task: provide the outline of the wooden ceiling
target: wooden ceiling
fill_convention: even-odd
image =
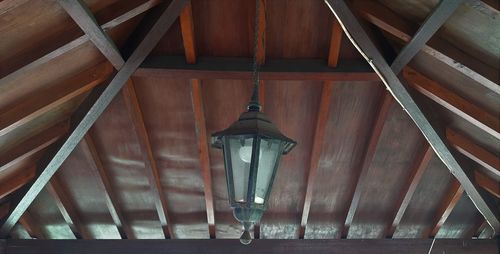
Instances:
[[[413,121],[395,100],[345,35],[324,1],[266,0],[257,18],[266,29],[259,37],[258,61],[263,64],[261,97],[264,111],[286,135],[298,141],[297,148],[283,158],[264,217],[253,233],[257,239],[407,238],[492,238],[495,234],[459,183],[436,155]],[[242,232],[229,206],[221,151],[210,148],[210,134],[227,127],[244,111],[251,92],[251,60],[253,49],[255,2],[243,0],[192,0],[182,11],[171,27],[50,180],[6,237],[24,239],[173,239],[238,238]],[[135,49],[171,1],[153,0],[87,0],[83,2],[34,0],[3,0],[0,4],[0,208],[3,224],[88,109],[90,104],[122,67],[126,67]],[[500,13],[497,1],[468,0],[463,2],[400,74],[412,95],[438,132],[444,138],[469,177],[497,217],[500,212],[500,43]],[[358,1],[350,1],[350,6],[387,60],[391,62],[436,7],[436,0]],[[106,34],[100,33],[91,17],[75,2],[87,8]]]

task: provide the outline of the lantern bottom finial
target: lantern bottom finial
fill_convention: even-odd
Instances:
[[[243,233],[240,238],[240,242],[245,245],[251,244],[252,240],[250,233],[248,229],[245,229]]]

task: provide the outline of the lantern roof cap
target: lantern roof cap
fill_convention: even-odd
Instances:
[[[282,134],[278,129],[265,114],[259,111],[248,111],[241,114],[238,120],[232,124],[226,129],[212,134],[212,145],[217,148],[222,148],[222,138],[225,136],[252,135],[256,135],[262,137],[280,140],[286,142],[285,147],[283,154],[287,153],[295,146],[296,142]]]

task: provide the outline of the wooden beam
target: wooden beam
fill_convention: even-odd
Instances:
[[[43,131],[32,138],[28,139],[17,145],[6,153],[0,156],[0,172],[33,155],[41,151],[51,145],[64,136],[67,132],[69,128],[69,121],[64,121],[57,124]]]
[[[392,70],[393,69],[394,73],[398,74],[410,61],[425,45],[426,43],[437,31],[439,29],[461,4],[463,0],[441,0],[437,5],[431,13],[427,17],[423,24],[419,28],[413,36],[411,40],[405,45],[399,54],[391,65]]]
[[[384,58],[377,49],[344,1],[340,0],[335,1],[331,0],[325,0],[325,1],[341,24],[348,37],[365,59],[379,75],[382,81],[386,87],[415,123],[438,156],[461,184],[476,207],[479,211],[486,219],[495,232],[495,235],[500,233],[500,216],[497,212],[497,209],[492,207],[493,205],[483,198],[465,172],[454,157],[443,140],[432,126],[410,95],[408,91],[388,65]]]
[[[4,1],[0,1],[0,15],[1,15],[7,12],[24,4],[28,2],[30,0],[2,0]]]
[[[440,208],[439,208],[433,223],[434,226],[430,233],[430,237],[435,237],[440,229],[447,219],[459,201],[462,196],[464,189],[458,181],[453,181],[447,195],[443,201]]]
[[[1,199],[12,193],[30,182],[35,178],[36,174],[36,167],[37,166],[33,165],[29,167],[21,170],[17,173],[8,179],[1,185],[0,186],[0,199]]]
[[[500,177],[500,160],[498,156],[492,153],[478,145],[473,141],[467,137],[450,128],[446,128],[446,136],[450,144],[462,154],[487,169],[492,173]]]
[[[135,253],[162,254],[167,252],[172,253],[228,254],[232,253],[251,254],[255,253],[264,254],[295,254],[312,253],[316,254],[339,253],[378,254],[394,254],[398,253],[415,254],[428,253],[432,245],[432,253],[475,254],[496,253],[498,249],[498,240],[493,239],[487,240],[457,239],[439,239],[433,243],[433,239],[357,239],[341,240],[337,239],[319,240],[253,240],[251,247],[246,246],[233,239],[201,240],[80,240],[40,240],[36,241],[8,239],[0,242],[0,249],[4,248],[8,254],[42,253],[47,254],[81,254],[85,253],[102,254],[114,253],[129,254]]]
[[[78,74],[66,80],[62,81],[59,85],[55,85],[59,89],[52,89],[38,93],[28,100],[21,101],[13,107],[4,112],[0,116],[0,136],[3,136],[21,126],[57,108],[71,100],[83,94],[88,92],[96,86],[105,81],[107,77],[111,74],[112,70],[108,64],[99,64],[99,65],[81,72]]]
[[[460,49],[453,46],[439,37],[435,37],[430,39],[426,45],[421,50],[434,57],[438,60],[448,65],[452,68],[468,77],[494,92],[500,95],[500,80],[498,70],[466,54]],[[361,15],[365,19],[385,31],[405,42],[409,42],[415,32],[414,25],[406,21],[386,7],[375,1],[363,0],[365,1],[354,1],[353,6]]]
[[[426,77],[410,67],[406,67],[403,71],[403,76],[409,85],[410,85],[416,90],[429,98],[467,121],[477,127],[488,133],[494,137],[500,140],[500,121],[498,117],[489,113],[475,105],[468,100],[457,95],[444,87],[435,81]]]
[[[201,171],[203,177],[206,209],[209,232],[210,239],[214,239],[216,237],[215,232],[214,205],[212,189],[212,182],[208,144],[209,139],[206,130],[206,123],[203,104],[201,84],[200,80],[193,79],[191,81],[192,95],[191,93],[195,119],[195,123]]]
[[[252,58],[246,58],[197,57],[197,64],[186,64],[185,57],[165,56],[149,56],[134,75],[138,76],[187,79],[229,79],[252,80]],[[266,63],[260,67],[259,75],[261,80],[306,80],[329,81],[380,81],[379,77],[376,75],[366,62],[355,60],[346,60],[339,63],[336,68],[331,68],[321,59],[267,59]]]
[[[318,165],[320,160],[323,143],[325,139],[326,127],[330,112],[330,106],[332,99],[334,84],[331,82],[325,82],[322,89],[320,103],[316,121],[316,125],[310,157],[306,189],[299,233],[299,239],[304,239],[305,232],[311,205]]]
[[[44,233],[37,222],[34,219],[31,215],[29,211],[26,211],[22,216],[19,221],[19,222],[33,239],[46,239],[46,237]]]
[[[118,198],[116,194],[113,189],[111,182],[105,169],[99,154],[91,137],[89,134],[86,134],[82,143],[81,144],[83,151],[89,162],[91,166],[90,169],[95,177],[104,196],[106,200],[106,204],[114,223],[116,226],[123,240],[124,239],[133,239],[135,238],[133,229],[131,227],[128,223],[117,202]]]
[[[492,179],[483,173],[475,169],[474,174],[474,178],[477,184],[486,190],[494,196],[499,199],[500,199],[500,184],[499,182]]]
[[[342,232],[342,237],[348,237],[348,232],[353,220],[361,198],[362,193],[368,180],[368,174],[371,163],[374,157],[377,145],[390,109],[394,102],[393,98],[389,93],[385,92],[383,99],[379,107],[378,112],[373,125],[371,135],[366,148],[364,152],[363,159],[360,164],[360,168],[358,172],[357,183],[356,181],[355,189],[352,195],[351,202],[345,219],[344,228]]]
[[[256,53],[256,60],[259,65],[261,65],[265,63],[266,59],[266,40],[267,12],[267,0],[258,0],[260,5],[259,10],[255,14],[257,17],[258,26],[259,30],[257,32],[257,45],[255,55]],[[250,38],[254,38],[253,34]],[[253,28],[256,29],[256,27]]]
[[[333,68],[337,67],[340,53],[341,44],[343,33],[342,34],[342,29],[339,23],[335,20],[332,25],[332,31],[331,33],[330,44],[328,62],[328,66],[333,67]]]
[[[76,238],[90,239],[94,238],[83,224],[81,217],[74,203],[71,199],[66,188],[62,184],[60,179],[55,175],[47,185],[46,188],[54,200],[61,214],[65,221],[68,225]]]
[[[4,218],[6,216],[7,216],[10,210],[10,202],[6,202],[0,205],[0,220]]]
[[[89,41],[89,37],[86,35],[82,35],[81,37],[77,38],[70,42],[39,58],[8,74],[3,76],[0,80],[0,85],[11,82],[20,77],[28,73],[32,70],[50,61],[55,58],[68,52],[80,46]],[[100,27],[105,31],[112,29],[125,22],[145,12],[159,4],[162,1],[158,0],[148,0],[142,4],[119,16],[107,22]]]
[[[161,185],[160,174],[154,156],[149,137],[144,121],[143,117],[133,83],[130,79],[122,91],[123,97],[135,130],[141,149],[146,169],[145,171],[151,187],[152,194],[154,198],[156,208],[164,235],[167,239],[172,237],[172,229],[168,217],[167,205],[164,191]]]
[[[412,170],[406,184],[404,186],[396,206],[396,211],[392,218],[392,223],[386,231],[386,236],[390,238],[392,237],[404,214],[406,210],[409,205],[411,200],[424,173],[428,166],[428,165],[434,154],[432,149],[430,145],[426,144],[422,152],[415,162]]]
[[[192,64],[196,63],[196,53],[195,40],[193,20],[192,11],[192,6],[190,1],[182,11],[180,15],[180,20],[181,30],[185,54],[186,61],[188,64]]]
[[[61,165],[81,140],[92,125],[99,117],[115,96],[121,89],[129,79],[130,77],[178,17],[182,9],[186,3],[186,0],[173,0],[168,7],[162,14],[143,40],[128,59],[123,66],[117,73],[106,88],[93,104],[91,108],[70,134],[55,155],[42,172],[39,177],[34,183],[9,216],[0,229],[0,237],[6,236],[15,224]]]
[[[118,71],[121,68],[125,62],[120,53],[117,47],[109,36],[99,25],[91,11],[86,4],[81,0],[58,0],[58,2],[78,25],[101,52],[111,63]]]

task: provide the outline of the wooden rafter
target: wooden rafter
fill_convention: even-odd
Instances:
[[[423,23],[412,37],[410,41],[405,45],[394,61],[390,66],[397,75],[423,47],[426,43],[434,34],[454,12],[462,2],[464,0],[444,0],[439,2]]]
[[[429,40],[422,50],[442,62],[494,92],[500,95],[499,77],[498,70],[466,54],[461,50],[451,45],[438,37],[434,37]],[[360,13],[363,18],[396,37],[405,42],[409,42],[416,30],[413,25],[397,15],[386,7],[375,1],[365,0],[359,1],[353,3],[354,8]]]
[[[131,227],[127,222],[118,204],[118,200],[117,196],[112,187],[111,182],[105,169],[91,136],[87,134],[81,144],[83,151],[91,166],[90,169],[95,177],[104,196],[106,200],[106,204],[114,223],[116,226],[123,240],[124,239],[134,239],[134,233]]]
[[[412,170],[406,184],[405,184],[397,203],[396,208],[396,212],[392,217],[393,219],[391,224],[387,230],[385,236],[392,237],[404,214],[406,210],[409,205],[411,200],[424,173],[428,165],[434,154],[432,148],[427,144],[426,144],[421,155],[417,159],[415,162]]]
[[[168,7],[164,11],[140,44],[117,73],[106,88],[93,104],[87,113],[75,127],[49,163],[43,170],[38,178],[17,205],[4,223],[0,229],[0,236],[6,236],[12,228],[54,174],[64,161],[70,154],[92,125],[99,117],[115,96],[121,89],[146,57],[178,17],[182,9],[186,5],[186,0],[173,0]]]
[[[165,56],[150,56],[134,74],[134,76],[151,76],[176,79],[217,79],[248,80],[252,79],[252,58],[229,58],[207,57],[197,57],[197,64],[186,64],[185,57]],[[359,60],[345,61],[340,62],[335,68],[331,68],[320,59],[268,59],[265,64],[260,67],[259,75],[261,80],[305,80],[328,81],[378,81],[380,80],[367,63]]]
[[[24,141],[7,152],[0,157],[0,172],[9,167],[41,151],[51,145],[64,136],[67,132],[69,128],[69,121],[64,121],[57,124],[45,130],[40,133],[35,137]]]
[[[330,0],[325,1],[341,24],[345,32],[355,46],[365,59],[377,72],[386,87],[415,123],[438,156],[460,183],[463,188],[481,214],[484,216],[494,231],[495,235],[500,233],[500,216],[488,201],[484,199],[476,188],[474,184],[454,157],[444,141],[439,135],[411,97],[407,89],[401,82],[392,70],[364,30],[352,12],[343,0],[334,1]]]
[[[430,233],[430,236],[435,237],[440,229],[447,219],[459,201],[462,196],[464,189],[458,181],[453,181],[438,211],[434,220],[433,227]]]
[[[7,216],[10,210],[10,202],[6,202],[0,205],[0,220],[4,218],[6,216]]]
[[[5,181],[4,183],[0,185],[0,199],[1,199],[12,193],[30,182],[35,178],[36,174],[36,167],[37,166],[33,165],[29,167],[21,170],[10,178],[6,180]]]
[[[492,173],[500,177],[500,161],[499,157],[478,145],[467,137],[450,128],[446,128],[446,136],[450,144],[461,153],[470,159],[487,169]]]
[[[56,174],[46,186],[46,188],[54,200],[61,214],[65,221],[68,225],[76,238],[90,239],[94,238],[92,236],[83,223],[81,216],[78,211],[73,201],[69,195],[66,187],[62,185],[61,181]]]
[[[60,89],[51,89],[51,90],[38,93],[32,99],[23,101],[17,104],[7,111],[2,113],[0,117],[0,137],[27,123],[57,108],[71,100],[88,92],[98,85],[105,81],[108,76],[110,75],[112,70],[108,64],[99,64],[99,65],[84,71],[68,79],[63,81],[59,85],[55,85]]]
[[[353,220],[361,198],[362,193],[368,180],[368,174],[371,163],[375,155],[376,148],[390,109],[394,102],[393,98],[390,94],[386,92],[384,96],[375,119],[369,141],[363,156],[363,160],[361,162],[356,184],[354,191],[352,195],[351,202],[345,219],[344,228],[342,232],[342,237],[347,237],[349,229],[351,225]]]
[[[500,199],[500,184],[499,182],[494,180],[478,170],[477,170],[475,171],[474,172],[474,178],[477,184],[486,190],[497,198]]]
[[[148,132],[146,128],[138,99],[135,90],[134,86],[131,80],[129,80],[123,90],[123,97],[126,105],[136,133],[142,153],[144,162],[146,167],[146,174],[150,184],[153,197],[155,201],[155,205],[164,235],[167,239],[172,237],[172,230],[168,215],[166,198],[161,183],[160,174],[153,152]]]
[[[208,138],[206,130],[206,124],[203,103],[201,85],[201,81],[195,79],[191,81],[192,95],[192,100],[195,119],[199,157],[201,169],[204,185],[205,201],[209,231],[210,238],[215,238],[215,222],[214,203],[212,189],[212,182],[208,144]]]
[[[410,67],[406,67],[403,71],[403,76],[409,85],[410,85],[416,90],[434,101],[467,121],[477,127],[488,133],[494,137],[500,140],[500,122],[499,118],[489,113],[462,97],[445,88],[435,81],[426,77]]]
[[[257,32],[257,46],[255,54],[256,56],[256,60],[258,64],[264,64],[266,59],[266,25],[267,27],[266,16],[267,0],[257,0],[261,2],[259,4],[259,12],[254,14],[257,16],[257,20],[259,29]],[[253,38],[253,35],[250,37]],[[255,26],[254,29],[256,29]]]
[[[196,63],[196,49],[195,44],[194,29],[192,11],[192,6],[190,1],[182,11],[180,15],[180,20],[181,30],[185,54],[186,61],[188,64],[192,64]]]
[[[22,76],[28,73],[32,70],[78,47],[89,41],[89,37],[87,35],[83,35],[79,37],[68,43],[27,64],[11,73],[7,74],[0,78],[0,84],[9,83],[17,78]],[[159,4],[162,1],[158,0],[149,0],[144,3],[117,17],[105,23],[101,27],[104,31],[109,30],[145,12]]]
[[[117,47],[107,33],[100,27],[91,11],[85,3],[81,0],[58,0],[59,3],[85,33],[93,43],[101,52],[111,63],[118,71],[123,65],[124,61]]]
[[[29,211],[26,211],[19,220],[19,222],[25,229],[32,238],[37,239],[45,239],[46,237],[44,233],[40,227],[37,225],[39,225],[34,219],[31,215]]]
[[[339,58],[342,39],[343,34],[342,29],[339,23],[335,20],[332,25],[332,29],[330,43],[328,62],[328,66],[331,67],[337,67]]]
[[[319,164],[323,143],[325,139],[326,128],[328,119],[334,86],[333,82],[325,82],[322,89],[319,109],[317,116],[312,148],[311,152],[308,172],[306,192],[302,214],[301,223],[299,233],[299,238],[303,239],[304,237],[312,200],[314,185],[317,173],[317,169]]]

